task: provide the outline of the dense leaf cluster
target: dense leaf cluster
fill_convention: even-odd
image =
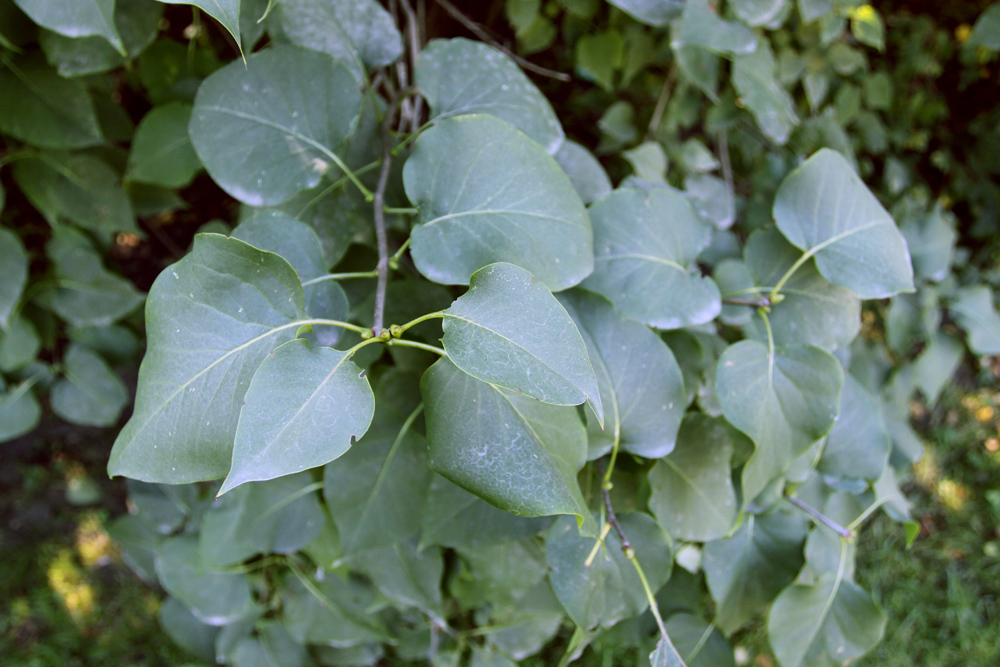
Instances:
[[[234,665],[375,665],[385,654],[442,665],[510,665],[543,651],[563,629],[572,633],[563,664],[594,646],[640,648],[652,665],[733,665],[732,637],[765,609],[772,648],[784,667],[844,664],[880,640],[886,617],[853,579],[855,536],[874,511],[909,522],[897,477],[922,448],[907,423],[908,402],[918,388],[932,403],[965,354],[1000,354],[1000,318],[983,275],[959,271],[954,218],[921,181],[915,151],[928,145],[936,118],[932,103],[892,94],[907,70],[934,67],[902,47],[896,71],[870,66],[870,51],[894,43],[874,8],[849,1],[566,0],[504,4],[522,55],[545,51],[557,40],[586,86],[567,103],[567,114],[603,109],[592,135],[574,143],[517,54],[463,38],[423,41],[423,3],[349,1],[0,0],[0,128],[11,181],[51,227],[36,264],[16,228],[0,229],[0,440],[15,438],[36,426],[41,388],[57,415],[79,424],[114,425],[129,397],[111,365],[137,355],[139,291],[109,268],[108,248],[139,241],[137,219],[179,207],[176,193],[203,171],[241,206],[236,226],[213,222],[145,295],[145,347],[133,413],[110,451],[109,473],[128,477],[133,512],[112,528],[132,568],[170,594],[159,615],[165,631],[199,657]],[[940,149],[931,159],[955,175],[950,187],[988,231],[999,203],[995,154],[956,155]],[[195,10],[188,49],[158,32],[164,4],[191,4],[216,19],[244,56],[220,63]],[[970,67],[990,64],[1000,12],[995,4],[963,37]],[[135,128],[118,105],[123,81],[153,103]],[[465,25],[483,30],[448,2],[440,4]],[[862,312],[884,323],[884,342]],[[884,180],[877,197],[861,178]]]

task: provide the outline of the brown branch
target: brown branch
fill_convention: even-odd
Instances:
[[[380,127],[382,147],[382,161],[378,181],[373,200],[375,228],[379,260],[376,268],[378,275],[373,318],[372,334],[377,337],[382,334],[384,322],[384,312],[389,266],[389,258],[385,220],[385,192],[391,171],[392,151],[392,142],[390,128],[396,109],[413,91],[409,89],[403,91],[393,99],[386,110]]]
[[[456,7],[448,0],[434,0],[437,4],[469,30],[483,41],[488,43],[503,52],[523,68],[540,75],[566,82],[571,81],[571,76],[567,74],[539,66],[512,52],[488,34],[480,25],[473,21]]]
[[[406,29],[411,71],[415,71],[419,54],[421,48],[419,19],[413,9],[409,0],[399,0],[401,8],[406,17]],[[420,118],[422,111],[423,97],[417,96],[413,101],[410,118],[410,133],[416,133],[420,126]]]
[[[766,308],[772,306],[772,302],[768,297],[764,296],[756,299],[746,300],[727,298],[722,299],[723,304],[744,306],[760,308]]]

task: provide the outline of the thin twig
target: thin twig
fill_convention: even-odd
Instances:
[[[419,20],[411,5],[410,0],[399,0],[400,6],[406,17],[406,30],[411,72],[416,70],[418,57],[421,48]],[[420,125],[423,98],[418,96],[413,99],[412,112],[410,118],[410,133],[416,132]]]
[[[745,300],[730,298],[723,298],[722,301],[723,304],[735,305],[762,308],[771,307],[772,302],[767,296],[763,296],[756,299],[749,300]]]
[[[670,95],[670,91],[676,79],[677,73],[677,69],[676,65],[672,65],[666,77],[647,129],[647,139],[651,140],[655,139],[655,134],[663,115],[668,100]]]
[[[512,52],[491,36],[478,24],[463,13],[448,0],[434,0],[437,4],[469,30],[483,41],[488,43],[503,52],[523,68],[540,75],[566,82],[572,80],[570,75],[539,66]]]
[[[849,539],[853,537],[853,532],[840,525],[796,497],[791,495],[786,495],[785,498],[793,505],[810,515],[813,519],[832,530],[845,539]]]
[[[385,220],[385,192],[391,171],[392,149],[390,128],[396,107],[409,96],[412,90],[404,90],[394,98],[386,111],[381,124],[382,162],[378,181],[373,201],[376,236],[379,260],[377,265],[378,279],[376,291],[372,330],[373,335],[377,337],[381,334],[383,327],[385,300],[389,268],[389,258]]]

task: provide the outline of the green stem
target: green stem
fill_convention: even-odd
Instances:
[[[434,121],[428,121],[414,132],[407,136],[398,144],[392,149],[392,154],[395,158],[407,145],[409,143],[415,139],[428,128],[434,124]]]
[[[272,506],[255,520],[255,525],[264,521],[296,500],[317,490],[321,490],[324,486],[324,482],[316,482],[300,489],[290,494]]]
[[[861,524],[873,513],[888,501],[888,498],[881,498],[864,510],[864,512],[848,525],[847,529],[853,533],[854,533]]]
[[[818,523],[832,530],[844,539],[851,539],[854,535],[852,531],[840,525],[814,508],[794,496],[786,495],[785,498],[792,504],[806,513]]]
[[[773,366],[773,361],[775,350],[773,334],[767,313],[763,308],[758,308],[758,312],[764,323],[766,328],[768,339],[769,357]]]
[[[599,538],[595,541],[595,545],[585,561],[584,565],[585,569],[589,569],[599,550],[611,528],[612,527],[610,522],[605,522]]]
[[[410,207],[396,207],[384,206],[383,209],[386,214],[395,215],[415,215],[419,213],[419,209]]]
[[[612,473],[616,462],[620,443],[621,430],[619,408],[617,398],[617,392],[612,392],[612,403],[614,423],[613,436],[613,445],[608,467],[603,476],[601,485],[603,489],[610,490]]]
[[[0,158],[0,168],[18,160],[34,157],[36,153],[30,150],[22,150],[6,154]]]
[[[393,339],[387,342],[388,345],[397,345],[419,349],[434,353],[440,356],[444,357],[448,356],[446,351],[437,347],[415,341],[403,339]]]
[[[421,316],[399,327],[397,335],[400,335],[414,326],[428,320],[438,318],[443,318],[444,316],[443,312],[438,311]]]
[[[318,319],[301,320],[284,326],[293,326],[318,325],[333,326],[349,330],[359,334],[367,331],[367,328],[341,321],[316,318]]]
[[[813,253],[811,252],[806,252],[790,267],[774,287],[769,295],[772,302],[777,302],[777,298],[780,293],[781,289],[797,270],[811,258]]]
[[[333,273],[322,276],[303,282],[302,285],[304,287],[326,281],[333,280],[359,279],[368,278],[375,278],[379,275],[377,271],[370,271],[366,272],[340,273]]]
[[[408,237],[389,260],[389,267],[394,270],[398,270],[399,262],[402,256],[410,246],[411,242],[411,237]]]
[[[642,568],[635,555],[634,549],[630,549],[625,552],[626,556],[632,563],[640,579],[652,613],[655,619],[663,641],[673,646],[668,635],[654,595]]]

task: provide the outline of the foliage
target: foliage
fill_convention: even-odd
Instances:
[[[285,1],[190,2],[218,20],[241,53],[223,65],[223,32],[213,42],[194,11],[188,50],[156,31],[162,2],[106,0],[85,11],[53,0],[0,0],[2,54],[0,120],[12,182],[51,226],[36,270],[21,235],[3,228],[0,360],[4,440],[31,430],[38,418],[37,390],[49,388],[52,409],[71,422],[114,424],[128,397],[109,364],[138,342],[126,325],[144,296],[106,266],[106,249],[140,238],[134,215],[177,208],[175,194],[202,169],[242,206],[235,230],[215,225],[155,280],[146,299],[146,342],[134,412],[114,443],[108,473],[127,476],[133,508],[112,530],[133,569],[171,594],[159,617],[167,632],[198,657],[237,665],[374,664],[385,654],[440,664],[507,665],[538,653],[564,626],[575,628],[562,662],[576,658],[589,645],[639,647],[652,664],[725,664],[733,659],[726,640],[768,606],[770,642],[781,665],[828,665],[859,657],[880,641],[887,618],[853,577],[857,533],[875,511],[910,521],[896,478],[921,452],[906,409],[917,389],[932,403],[965,354],[1000,353],[1000,321],[986,277],[964,263],[948,201],[967,207],[973,237],[988,237],[998,209],[997,162],[984,140],[1000,131],[994,112],[967,122],[984,143],[970,154],[935,147],[928,162],[950,179],[941,194],[928,188],[920,155],[934,145],[942,109],[928,96],[893,94],[904,81],[925,82],[939,65],[919,49],[941,35],[926,24],[899,45],[874,8],[849,2],[594,2],[505,3],[522,53],[560,53],[591,86],[575,89],[559,114],[582,133],[570,141],[545,93],[517,67],[522,57],[462,38],[423,41],[420,15],[408,3]],[[990,9],[968,33],[962,57],[971,72],[991,64]],[[134,131],[112,98],[137,89],[154,104]],[[901,54],[892,71],[869,54],[889,48]],[[438,5],[487,36],[446,1]],[[573,117],[604,109],[590,124]]]

